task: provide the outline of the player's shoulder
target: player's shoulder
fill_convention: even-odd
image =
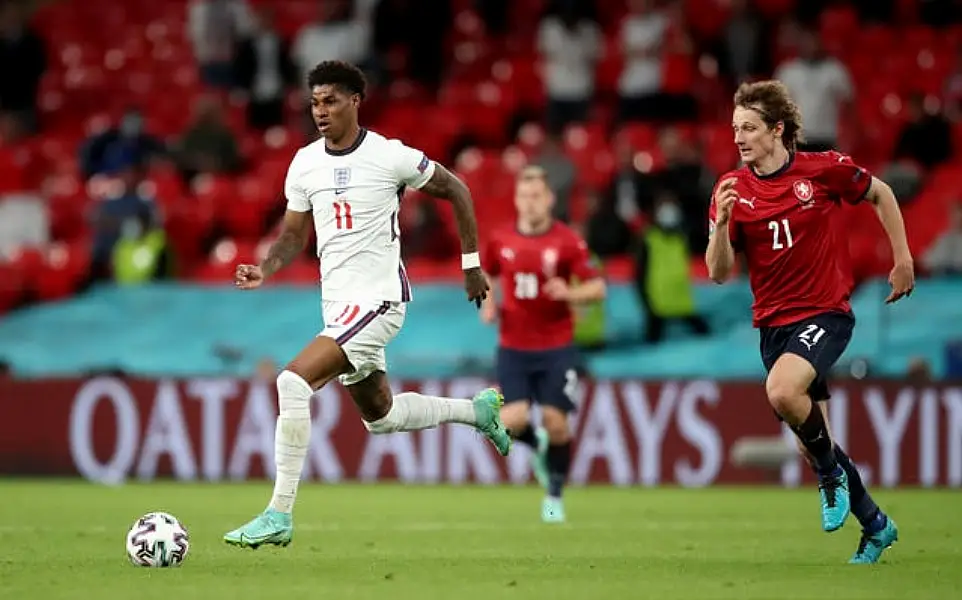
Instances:
[[[573,228],[564,222],[555,220],[552,227],[547,234],[552,238],[576,246],[584,244],[584,241],[581,235]]]
[[[747,166],[743,165],[737,168],[729,170],[717,178],[714,187],[716,188],[723,182],[728,179],[733,178],[739,181],[745,181],[751,174]]]
[[[368,152],[378,153],[379,154],[385,152],[397,153],[402,151],[408,147],[401,139],[388,137],[378,132],[371,130],[367,130]]]
[[[803,170],[809,170],[817,173],[818,172],[835,167],[838,165],[853,165],[854,163],[850,156],[841,152],[834,150],[812,152],[798,151],[795,157],[796,167]]]
[[[325,148],[325,139],[319,136],[317,139],[297,149],[291,161],[292,165],[308,162],[316,162],[324,159],[327,155]]]

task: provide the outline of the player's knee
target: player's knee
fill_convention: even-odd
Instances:
[[[548,435],[550,444],[562,444],[570,441],[570,431],[567,413],[560,410],[549,407],[545,407],[543,411],[542,420],[542,424]]]
[[[528,402],[524,401],[515,401],[504,405],[501,410],[501,418],[506,428],[512,431],[519,431],[525,428],[530,420],[530,406]]]
[[[310,399],[313,394],[313,389],[303,377],[291,370],[284,370],[276,377],[276,384],[278,395],[278,408],[281,415],[295,418],[310,417]]]
[[[808,400],[805,396],[805,390],[800,388],[793,383],[782,378],[774,377],[770,377],[766,382],[766,391],[769,402],[773,409],[780,415],[791,414],[798,411],[798,404],[803,400]]]
[[[398,424],[388,417],[391,415],[389,414],[384,417],[375,421],[362,420],[365,427],[371,434],[384,434],[393,433],[399,431]]]

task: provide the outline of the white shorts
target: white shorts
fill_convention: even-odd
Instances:
[[[401,302],[390,302],[368,301],[357,302],[326,300],[322,302],[323,320],[326,328],[318,335],[329,337],[335,340],[345,353],[349,362],[354,370],[350,373],[339,376],[338,380],[344,385],[352,385],[365,379],[375,371],[386,371],[385,347],[399,332],[404,322],[406,311],[406,304]]]

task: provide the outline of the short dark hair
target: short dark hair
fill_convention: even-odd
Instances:
[[[309,89],[313,90],[314,86],[331,85],[351,94],[358,94],[363,99],[365,98],[367,82],[363,72],[356,66],[344,61],[324,61],[315,66],[308,75],[307,81]]]
[[[791,151],[796,150],[799,141],[803,141],[802,130],[802,117],[799,109],[792,99],[787,88],[782,82],[775,80],[741,83],[734,96],[734,106],[756,111],[769,128],[774,128],[778,122],[782,122],[784,126],[782,140],[786,148]]]

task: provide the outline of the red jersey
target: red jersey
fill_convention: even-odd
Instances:
[[[549,279],[560,277],[568,281],[575,277],[582,281],[598,277],[598,271],[592,266],[586,243],[570,227],[555,221],[547,232],[536,235],[524,235],[512,227],[499,230],[485,249],[482,267],[493,277],[497,277],[502,291],[499,315],[499,343],[503,347],[521,350],[547,350],[571,345],[573,338],[573,312],[568,302],[549,299],[542,291],[543,286]]]
[[[719,177],[718,183],[733,176],[737,179],[734,188],[738,195],[728,226],[734,249],[743,251],[747,259],[749,279],[754,298],[753,322],[756,327],[785,325],[829,310],[848,311],[853,282],[849,265],[847,242],[839,231],[838,217],[843,202],[853,204],[860,202],[868,192],[873,178],[868,171],[852,162],[849,157],[834,151],[816,153],[798,152],[793,154],[786,165],[770,175],[760,176],[745,166]],[[713,231],[716,212],[712,201],[709,226]]]

